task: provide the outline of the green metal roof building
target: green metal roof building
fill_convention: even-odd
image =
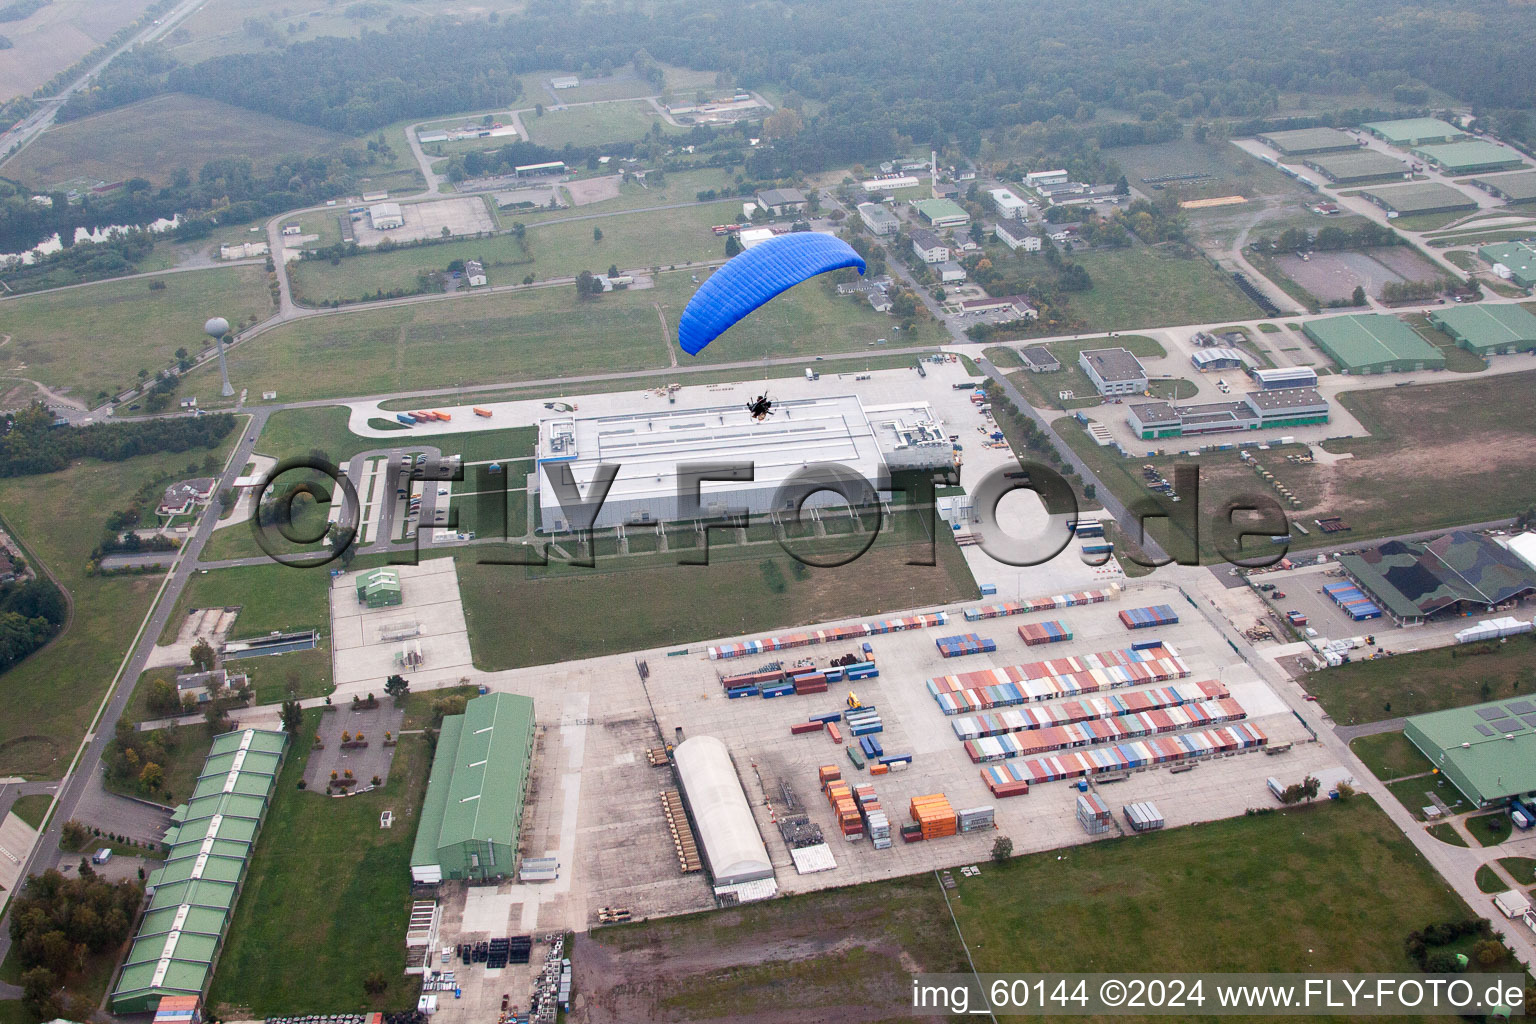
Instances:
[[[1483,140],[1473,140],[1413,148],[1412,153],[1444,172],[1455,175],[1518,169],[1526,165],[1516,152]]]
[[[1368,123],[1361,125],[1362,129],[1396,146],[1407,147],[1451,141],[1464,137],[1466,132],[1440,119],[1421,117]]]
[[[914,203],[913,207],[925,221],[938,228],[961,226],[969,223],[969,216],[963,208],[950,199],[929,199]]]
[[[203,996],[211,979],[256,840],[267,811],[287,743],[286,733],[249,729],[216,736],[191,798],[174,812],[166,840],[170,850],[164,864],[148,876],[148,906],[111,996],[113,1014],[153,1012],[163,996]]]
[[[1403,734],[1477,807],[1536,792],[1536,700],[1516,698],[1441,711],[1408,718]]]
[[[402,604],[403,596],[398,570],[387,568],[377,568],[360,574],[357,578],[356,589],[359,602],[365,604],[370,608],[378,608]]]
[[[1428,314],[1429,321],[1454,339],[1460,347],[1481,355],[1502,354],[1536,350],[1536,316],[1519,305],[1495,305],[1473,304],[1439,309]]]
[[[1341,183],[1364,181],[1385,177],[1401,177],[1409,172],[1408,165],[1395,157],[1374,150],[1358,148],[1352,151],[1309,156],[1303,161],[1304,165],[1320,172],[1332,182]]]
[[[1359,194],[1372,203],[1394,214],[1405,215],[1412,214],[1446,212],[1477,209],[1477,202],[1457,188],[1437,182],[1419,182],[1411,184],[1362,189]]]
[[[1302,332],[1339,366],[1341,372],[1348,374],[1370,374],[1390,372],[1410,372],[1428,369],[1443,369],[1446,363],[1443,352],[1425,340],[1409,326],[1395,317],[1383,314],[1361,314],[1305,322]]]
[[[412,877],[415,882],[433,883],[448,879],[484,879],[512,876],[529,779],[534,738],[534,707],[530,697],[495,692],[469,700],[464,715],[444,717],[411,858]]]
[[[1285,155],[1298,155],[1354,149],[1359,148],[1360,143],[1346,132],[1330,127],[1307,128],[1266,132],[1256,135],[1257,140]]]
[[[1481,177],[1471,180],[1471,184],[1511,203],[1522,203],[1536,200],[1536,170],[1526,170],[1510,173]]]
[[[1491,264],[1501,264],[1509,270],[1511,280],[1522,287],[1527,288],[1536,287],[1536,247],[1525,241],[1517,241],[1480,246],[1478,251],[1480,256]]]

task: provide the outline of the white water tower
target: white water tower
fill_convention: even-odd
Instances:
[[[235,394],[229,379],[225,357],[223,339],[230,331],[229,321],[222,317],[213,317],[205,322],[204,330],[215,342],[222,381],[222,395],[229,398]]]

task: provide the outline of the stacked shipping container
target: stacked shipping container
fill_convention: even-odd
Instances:
[[[957,815],[944,794],[930,794],[912,797],[909,808],[910,814],[913,820],[920,828],[920,837],[924,840],[956,835],[958,828]]]
[[[1071,658],[1058,659],[932,678],[926,685],[946,716],[1035,702],[1187,677],[1191,671],[1172,648],[1161,645],[1144,649],[1129,648]]]
[[[967,833],[994,828],[994,808],[989,805],[967,809],[962,809],[957,812],[957,819],[958,833]]]
[[[830,642],[835,642],[888,633],[946,625],[949,616],[944,611],[930,614],[881,620],[847,626],[838,627],[712,646],[708,650],[710,660],[726,659]]]
[[[1356,621],[1380,617],[1382,613],[1380,607],[1367,597],[1363,591],[1353,582],[1340,581],[1324,585],[1324,592],[1339,606]]]
[[[982,770],[983,782],[989,781],[988,771],[998,769],[1013,777],[1033,784],[1174,762],[1265,746],[1268,738],[1256,725],[1244,722],[1209,730],[1168,737],[1158,737],[1090,750],[988,766]]]
[[[1032,646],[1072,640],[1074,635],[1061,621],[1051,620],[1037,623],[1027,623],[1018,627],[1018,633],[1027,645]]]
[[[983,638],[974,633],[961,635],[935,638],[936,647],[943,658],[948,658],[983,653],[994,653],[997,649],[996,643],[993,639]]]
[[[995,605],[985,605],[965,610],[964,617],[968,622],[1040,611],[1048,611],[1077,606],[1104,602],[1116,599],[1120,593],[1117,585],[1112,588],[1026,599],[1016,602],[1007,602]]]
[[[956,718],[951,723],[958,740],[964,740],[1075,723],[1203,702],[1228,697],[1230,691],[1222,684],[1210,680],[1172,684],[1141,691],[1031,706]]]
[[[1125,819],[1134,831],[1142,832],[1164,828],[1165,822],[1155,805],[1149,802],[1138,802],[1126,805],[1121,809]]]
[[[1112,814],[1107,805],[1094,793],[1079,793],[1076,802],[1076,816],[1081,826],[1090,834],[1101,834],[1109,831],[1112,826]]]
[[[1179,623],[1178,615],[1170,605],[1163,604],[1149,607],[1125,609],[1118,614],[1123,625],[1128,629],[1150,628]]]
[[[967,740],[963,746],[973,762],[980,763],[1043,753],[1051,751],[1158,735],[1242,720],[1246,713],[1237,701],[1229,698],[1208,702],[1025,732]]]
[[[820,767],[819,776],[824,794],[838,821],[839,830],[846,840],[855,841],[863,836],[863,825],[851,786],[842,777],[836,766],[828,765]]]
[[[850,736],[859,737],[883,731],[883,723],[875,707],[871,705],[866,705],[858,708],[850,709],[844,713],[844,720],[847,724]]]

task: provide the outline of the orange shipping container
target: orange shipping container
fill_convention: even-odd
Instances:
[[[843,742],[841,732],[835,723],[828,722],[826,726],[827,731],[834,743],[840,744]]]
[[[877,764],[870,767],[869,770],[870,775],[875,776],[887,774],[889,773],[889,765]]]
[[[493,415],[490,410],[480,407],[473,407],[473,413],[478,416],[489,418]]]

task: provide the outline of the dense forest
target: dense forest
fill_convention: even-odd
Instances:
[[[155,452],[184,452],[195,448],[212,449],[235,427],[235,418],[230,413],[93,424],[82,427],[53,427],[54,416],[38,403],[5,419],[0,437],[0,477],[25,476],[58,471],[77,458],[90,457],[108,461],[122,461],[133,456]]]
[[[67,604],[60,590],[46,578],[39,577],[31,580],[0,585],[0,672],[6,671],[55,636],[68,617]]]
[[[142,885],[131,881],[109,882],[99,877],[83,862],[77,877],[68,878],[54,869],[29,877],[12,902],[10,914],[10,933],[23,991],[23,1006],[38,1019],[53,1019],[66,1012],[73,1016],[88,1016],[95,1007],[95,998],[75,998],[66,1003],[58,986],[82,974],[88,957],[109,953],[127,940],[143,896]],[[69,823],[78,832],[78,824]]]

